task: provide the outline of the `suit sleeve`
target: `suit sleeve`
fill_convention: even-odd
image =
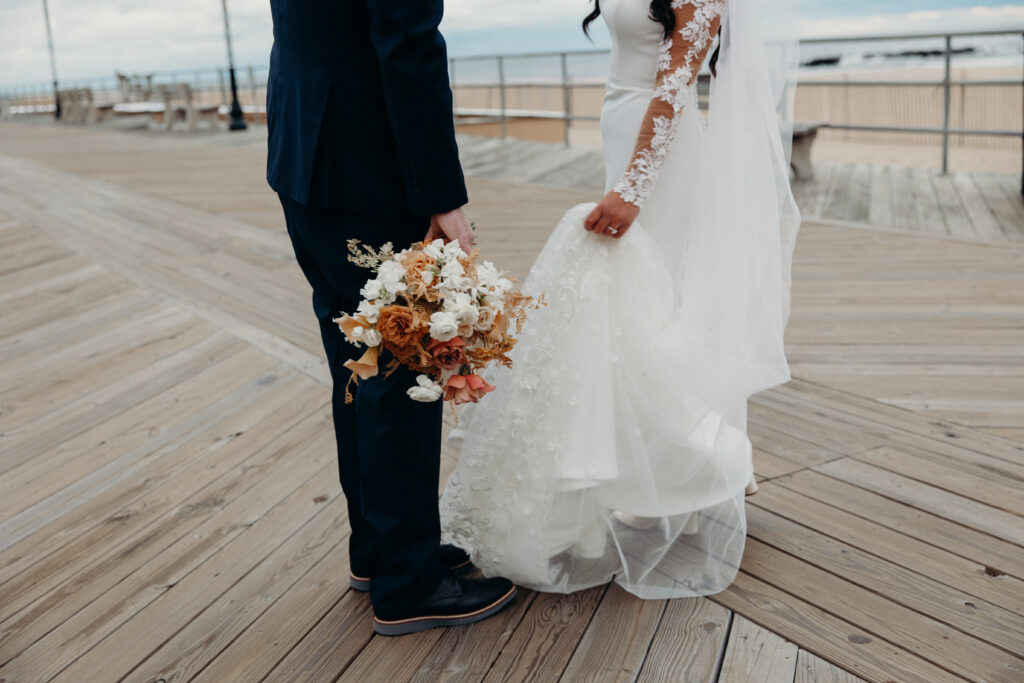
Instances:
[[[388,114],[401,160],[407,200],[411,212],[428,215],[450,211],[467,204],[468,198],[455,139],[452,98],[449,82],[446,47],[438,28],[443,14],[443,0],[366,0],[371,19],[371,37],[380,66]]]

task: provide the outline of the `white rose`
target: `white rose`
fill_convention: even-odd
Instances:
[[[377,279],[373,279],[365,284],[360,293],[364,299],[375,302],[379,305],[387,305],[395,302],[397,291],[404,291],[405,284],[401,285],[402,289],[397,289],[397,283],[390,285]]]
[[[368,301],[365,300],[360,302],[356,315],[361,316],[371,324],[375,324],[379,318],[380,307]]]
[[[422,252],[430,258],[436,260],[440,258],[443,253],[444,241],[440,239],[436,239],[432,243],[425,245]]]
[[[373,328],[360,328],[362,331],[359,336],[361,341],[369,347],[376,347],[380,345],[382,341],[382,336],[380,332]]]
[[[387,282],[399,282],[404,278],[406,270],[403,266],[392,260],[382,262],[378,270],[378,279]]]
[[[513,289],[514,284],[511,280],[507,278],[501,277],[496,281],[494,286],[498,290],[503,293]]]
[[[492,262],[486,261],[481,265],[477,265],[476,270],[477,278],[480,284],[484,288],[489,288],[493,286],[501,276],[499,272]]]
[[[451,241],[443,246],[444,258],[456,261],[465,254],[461,247],[460,243],[457,241]]]
[[[407,393],[414,400],[422,402],[433,402],[439,399],[443,396],[444,392],[443,388],[437,383],[432,380],[429,376],[421,374],[417,378],[417,386],[411,387]]]
[[[479,317],[479,312],[477,308],[473,303],[472,297],[468,293],[462,292],[456,292],[444,301],[444,310],[454,314],[457,322],[461,325],[466,325],[470,326],[475,325]]]
[[[430,334],[432,338],[442,342],[449,341],[458,335],[459,324],[454,314],[446,311],[441,311],[436,313],[432,314],[429,327]]]
[[[461,262],[457,260],[452,260],[445,263],[441,270],[441,277],[445,279],[457,278],[465,275],[465,269]]]

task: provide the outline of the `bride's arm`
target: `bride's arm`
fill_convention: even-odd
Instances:
[[[717,33],[726,4],[724,0],[674,0],[672,4],[677,24],[671,36],[663,41],[660,51],[655,91],[646,112],[631,160],[623,176],[587,219],[587,229],[620,238],[631,224],[648,197],[667,155],[687,99],[687,92],[695,81]],[[608,228],[618,228],[616,233]]]

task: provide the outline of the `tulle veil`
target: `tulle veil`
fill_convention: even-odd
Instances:
[[[452,438],[463,443],[461,460],[441,499],[444,540],[464,546],[487,574],[503,574],[532,589],[569,592],[613,580],[642,599],[707,595],[727,588],[739,569],[745,538],[744,490],[752,475],[751,446],[746,437],[746,400],[753,394],[789,380],[783,337],[788,315],[792,255],[800,219],[788,182],[797,56],[798,0],[727,0],[717,77],[712,82],[702,145],[694,158],[672,151],[657,188],[630,233],[619,242],[584,234],[579,227],[590,206],[574,207],[555,230],[523,287],[529,293],[545,292],[550,304],[530,318],[513,355],[517,368],[497,371],[489,378],[499,389],[465,412]]]

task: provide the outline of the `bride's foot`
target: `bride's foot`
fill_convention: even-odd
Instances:
[[[588,559],[594,559],[603,557],[606,551],[608,529],[604,521],[599,519],[592,523],[583,533],[570,551],[579,556]]]
[[[745,490],[746,496],[752,496],[759,491],[759,487],[755,478],[752,477]]]
[[[611,512],[613,518],[624,525],[639,530],[648,530],[656,526],[660,518],[652,517],[643,517],[616,510]]]

